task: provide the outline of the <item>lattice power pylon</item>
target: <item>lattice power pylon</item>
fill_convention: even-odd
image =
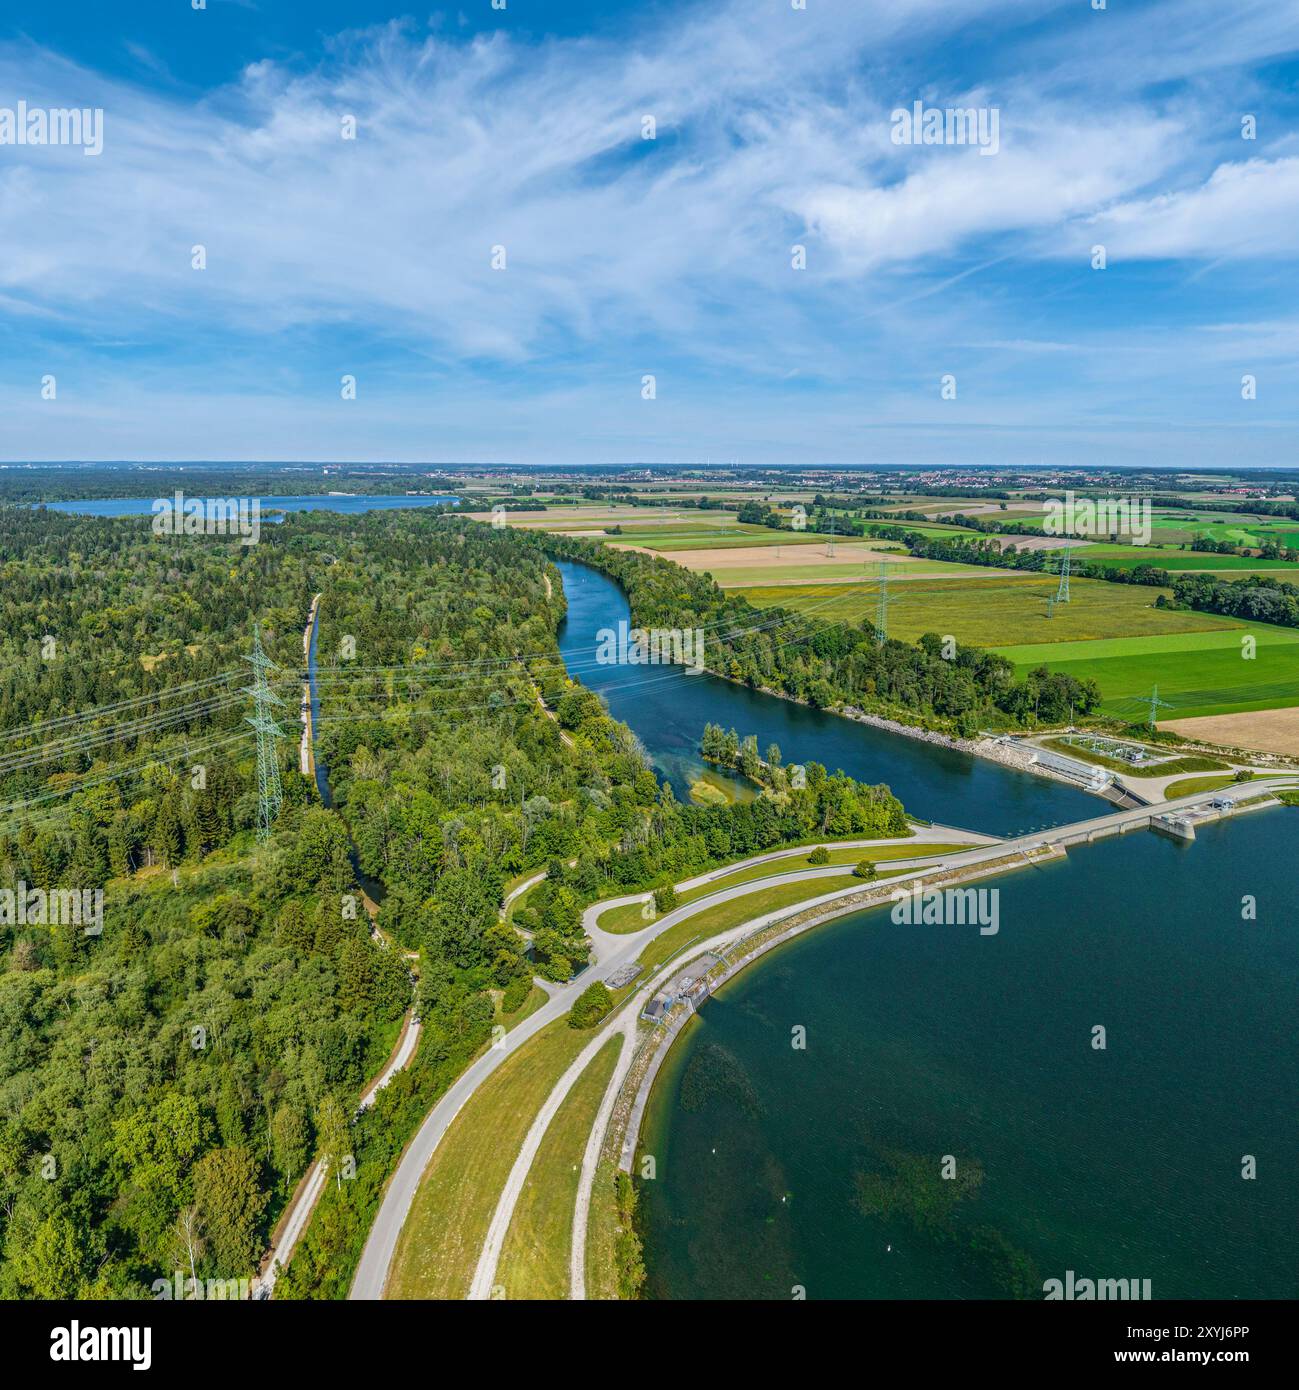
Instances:
[[[244,658],[253,666],[254,683],[243,692],[253,697],[254,713],[246,719],[257,733],[257,765],[259,790],[258,841],[266,842],[282,805],[282,792],[279,763],[279,742],[285,735],[273,716],[273,706],[284,707],[284,702],[272,690],[267,679],[267,673],[278,668],[266,655],[261,644],[259,626],[255,625],[253,654]]]
[[[1173,708],[1170,704],[1159,699],[1157,684],[1152,689],[1149,708],[1148,725],[1152,729],[1156,726],[1158,708]]]
[[[877,645],[882,645],[887,641],[888,613],[890,598],[888,586],[889,575],[887,562],[881,561],[879,567],[879,590],[877,598],[877,609],[875,623]]]
[[[1056,596],[1056,601],[1066,603],[1070,601],[1069,581],[1070,577],[1070,549],[1067,545],[1062,553],[1059,585]]]

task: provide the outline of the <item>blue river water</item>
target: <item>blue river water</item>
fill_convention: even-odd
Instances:
[[[704,767],[697,750],[705,723],[714,722],[744,735],[756,734],[761,750],[776,742],[786,763],[816,761],[865,781],[888,783],[910,812],[929,820],[998,834],[1025,833],[1106,813],[1109,805],[1085,792],[965,754],[818,711],[707,674],[689,675],[681,667],[602,665],[595,659],[600,632],[628,619],[628,603],[617,583],[588,566],[562,560],[559,564],[569,608],[558,641],[569,671],[606,698],[612,714],[629,725],[681,798]]]

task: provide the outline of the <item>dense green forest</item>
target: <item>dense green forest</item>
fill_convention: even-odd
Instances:
[[[538,702],[539,681],[563,681],[553,635],[563,604],[540,556],[490,528],[416,512],[293,515],[250,548],[215,537],[154,538],[145,519],[100,520],[11,508],[0,512],[5,614],[0,887],[104,887],[103,934],[9,921],[0,928],[0,1172],[4,1185],[0,1291],[15,1295],[146,1294],[154,1280],[180,1272],[224,1279],[250,1276],[280,1208],[315,1152],[354,1152],[356,1180],[332,1187],[284,1290],[327,1294],[337,1289],[396,1144],[487,1038],[502,994],[532,973],[520,936],[497,922],[502,883],[511,866],[537,863],[595,834],[583,819],[634,781],[647,804],[659,791],[626,731],[592,709],[567,739]],[[255,621],[280,672],[284,808],[269,846],[255,849],[256,794],[245,661]],[[388,888],[379,924],[420,955],[421,1045],[414,1064],[348,1134],[355,1097],[389,1052],[413,988],[403,954],[372,939],[349,857],[349,823],[356,828],[361,865]],[[321,753],[334,766],[339,810],[323,808],[295,762],[303,628],[314,592],[321,592]],[[538,933],[538,968],[565,979],[586,951],[583,937]]]
[[[148,1296],[155,1279],[249,1277],[291,1187],[390,1050],[412,991],[402,957],[372,941],[357,899],[345,826],[296,771],[295,720],[301,631],[318,572],[345,561],[350,544],[342,519],[298,518],[253,548],[214,538],[155,539],[146,521],[86,519],[10,508],[0,511],[0,602],[4,605],[0,798],[0,889],[98,888],[103,894],[102,931],[0,918],[0,1296]],[[255,620],[284,674],[283,809],[271,844],[254,854],[256,796],[243,662]]]
[[[662,558],[630,551],[613,550],[575,537],[551,536],[533,543],[598,567],[618,580],[628,594],[635,623],[646,628],[699,629],[704,633],[707,668],[734,680],[784,694],[822,708],[847,706],[967,736],[984,723],[1029,724],[1036,718],[1046,722],[1091,712],[1101,701],[1097,683],[1041,669],[1017,681],[1011,661],[995,653],[957,644],[945,653],[941,637],[929,633],[913,644],[892,639],[880,642],[869,618],[856,625],[826,622],[777,607],[757,609],[742,597],[724,592],[709,575],[690,572]]]
[[[1206,574],[1187,574],[1177,577],[1173,585],[1174,601],[1180,605],[1246,620],[1299,627],[1299,585],[1270,576],[1258,575],[1244,579],[1228,580]]]

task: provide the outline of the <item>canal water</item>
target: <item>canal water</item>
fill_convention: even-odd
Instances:
[[[1298,1296],[1299,1043],[1293,1027],[1299,960],[1292,903],[1299,814],[1278,809],[1203,828],[1192,846],[1144,832],[1075,849],[1065,861],[995,879],[998,928],[894,925],[888,909],[844,917],[780,949],[744,971],[700,1012],[673,1049],[656,1085],[641,1142],[657,1173],[640,1185],[649,1297],[684,1298],[940,1298],[1042,1297],[1046,1279],[1149,1279],[1154,1298]],[[1100,803],[1079,791],[751,692],[718,679],[649,667],[599,667],[593,660],[597,631],[629,616],[618,586],[585,566],[561,564],[570,611],[560,644],[575,673],[603,694],[679,788],[697,774],[696,738],[707,720],[779,743],[787,761],[814,760],[893,787],[909,810],[938,821],[1006,834],[1098,814]],[[957,1176],[937,1177],[946,1159]]]

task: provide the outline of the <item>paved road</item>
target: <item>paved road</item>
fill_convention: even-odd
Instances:
[[[383,1198],[360,1260],[349,1297],[355,1299],[381,1299],[397,1242],[424,1170],[443,1135],[478,1085],[527,1040],[565,1012],[591,979],[605,976],[637,958],[647,943],[685,918],[724,901],[755,891],[754,880],[701,898],[667,913],[638,932],[622,936],[587,927],[593,943],[594,963],[575,980],[555,988],[548,1003],[506,1035],[500,1044],[473,1062],[430,1112],[402,1157]],[[944,870],[990,861],[1046,845],[1086,842],[1089,838],[1148,823],[1153,814],[1207,807],[1218,791],[1179,798],[1162,806],[1120,809],[1089,820],[1005,840],[986,838],[973,848],[941,857]],[[1241,796],[1299,784],[1299,776],[1290,774],[1258,779],[1238,789]],[[805,869],[779,877],[786,883],[846,873],[845,865]],[[923,876],[922,860],[889,861],[889,868],[903,870],[903,877]],[[822,897],[823,903],[861,891],[863,883]],[[735,872],[739,866],[731,865],[698,878],[704,880]],[[769,914],[776,918],[809,906],[805,903]],[[970,840],[970,832],[952,831],[952,841]],[[789,857],[789,852],[776,852],[756,859]],[[924,829],[925,840],[941,827]],[[614,901],[640,901],[641,894]]]
[[[859,848],[867,849],[913,843],[944,844],[995,845],[1001,842],[996,836],[935,825],[925,827],[917,826],[915,835],[887,839],[826,841],[827,846],[837,849]],[[763,853],[692,877],[676,885],[677,892],[687,892],[755,866],[800,857],[806,858],[815,846],[803,845]],[[601,957],[601,945],[607,952],[613,942],[623,939],[622,934],[609,933],[598,926],[598,918],[609,910],[625,905],[652,901],[652,891],[636,893],[602,900],[583,910],[582,928],[596,947],[597,960]],[[819,866],[822,877],[851,873],[851,865]],[[745,881],[743,892],[749,892],[766,879]],[[881,862],[889,868],[913,861],[890,860]],[[796,882],[797,875],[772,875]]]
[[[552,1088],[529,1128],[495,1207],[468,1295],[469,1300],[485,1300],[491,1298],[500,1258],[514,1211],[528,1174],[546,1131],[559,1108],[584,1071],[613,1036],[621,1035],[623,1042],[619,1057],[630,1057],[636,1030],[636,1012],[624,1010],[613,1028],[601,1028]]]

